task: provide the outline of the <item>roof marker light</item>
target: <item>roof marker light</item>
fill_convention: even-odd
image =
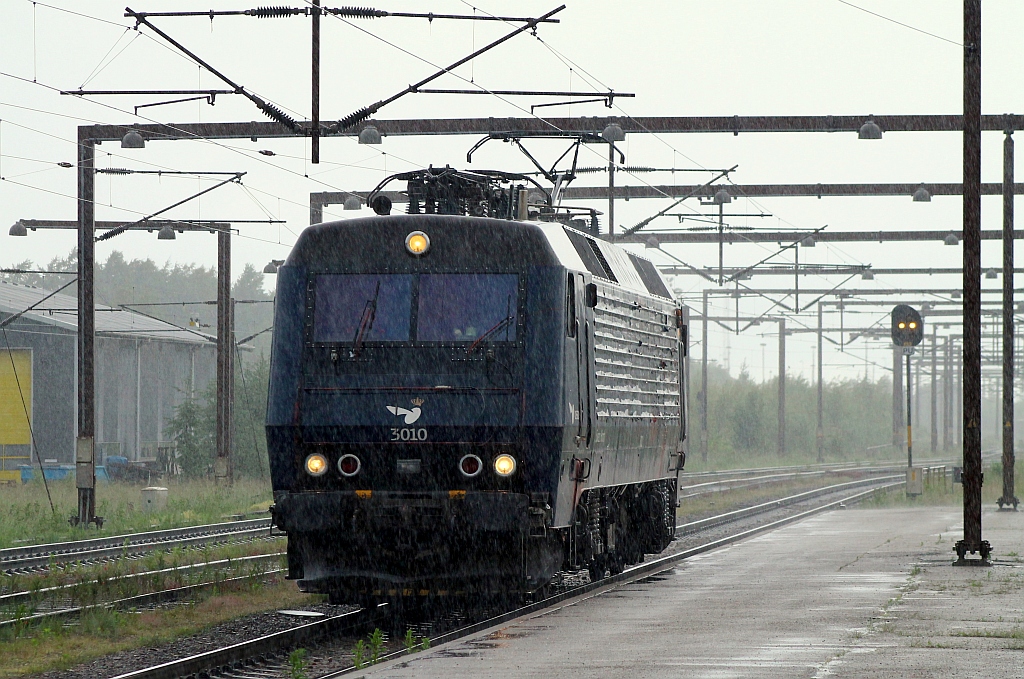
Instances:
[[[430,242],[429,238],[423,231],[414,231],[409,233],[405,240],[405,246],[410,253],[416,256],[420,256],[424,254],[429,250]]]

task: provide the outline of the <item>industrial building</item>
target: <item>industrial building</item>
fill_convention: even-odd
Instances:
[[[38,461],[60,464],[73,464],[77,426],[77,297],[65,294],[50,295],[49,290],[0,281],[0,323],[7,323],[0,334],[0,481],[18,479],[20,466]],[[96,385],[97,403],[96,434],[98,463],[115,454],[134,460],[154,459],[158,447],[168,445],[164,431],[177,406],[192,393],[202,393],[215,376],[216,346],[214,337],[124,309],[96,305]],[[21,316],[9,322],[10,317],[24,312]]]

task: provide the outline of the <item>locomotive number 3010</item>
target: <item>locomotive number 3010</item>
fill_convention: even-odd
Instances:
[[[407,428],[409,427],[400,428],[394,427],[390,429],[390,441],[402,441],[406,442],[415,441],[426,441],[428,437],[426,428]]]

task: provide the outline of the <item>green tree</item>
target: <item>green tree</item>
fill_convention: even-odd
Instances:
[[[232,470],[236,476],[255,478],[268,478],[268,468],[265,431],[266,406],[269,375],[269,362],[262,353],[253,358],[243,355],[247,352],[236,352],[232,440]],[[189,397],[175,408],[174,416],[167,425],[167,432],[177,442],[178,462],[183,474],[190,477],[206,476],[213,465],[216,448],[216,384],[212,383],[199,398]]]
[[[193,478],[205,476],[213,462],[215,446],[215,385],[211,385],[200,400],[191,394],[175,408],[173,417],[167,424],[166,432],[176,443],[178,462],[182,472],[187,477]]]
[[[262,352],[253,357],[250,352],[236,350],[233,422],[233,462],[235,474],[265,479],[268,475],[268,468],[265,431],[266,411],[269,377],[269,361]]]

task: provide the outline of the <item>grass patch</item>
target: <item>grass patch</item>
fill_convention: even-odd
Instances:
[[[955,632],[950,636],[962,637],[983,638],[1008,639],[1024,641],[1024,627],[1015,627],[1009,630],[963,630]]]
[[[99,483],[97,489],[97,514],[106,520],[101,530],[70,527],[68,517],[77,512],[77,491],[73,479],[48,482],[56,511],[51,513],[41,479],[22,485],[11,485],[0,488],[0,548],[131,533],[221,522],[233,515],[263,513],[272,501],[269,482],[246,479],[237,480],[232,486],[216,486],[208,480],[171,480],[160,483],[169,489],[167,509],[159,512],[143,512],[139,486],[116,483]]]
[[[877,493],[862,501],[861,505],[868,508],[910,507],[917,506],[961,506],[963,502],[962,484],[953,484],[947,478],[945,482],[936,478],[932,483],[926,484],[923,495],[909,498],[902,487],[897,488],[884,493]],[[982,489],[982,500],[984,505],[989,506],[994,505],[1002,493],[1002,463],[997,461],[984,467],[985,482]],[[1015,470],[1015,487],[1020,487],[1024,480],[1024,469],[1018,466]]]
[[[299,593],[292,582],[271,578],[263,586],[226,587],[213,595],[173,608],[142,612],[97,611],[83,617],[79,624],[63,628],[51,622],[49,626],[29,628],[17,639],[2,638],[4,651],[0,655],[0,678],[25,676],[49,671],[66,669],[105,655],[128,649],[157,646],[242,616],[287,607],[307,606],[321,599],[316,596]]]

